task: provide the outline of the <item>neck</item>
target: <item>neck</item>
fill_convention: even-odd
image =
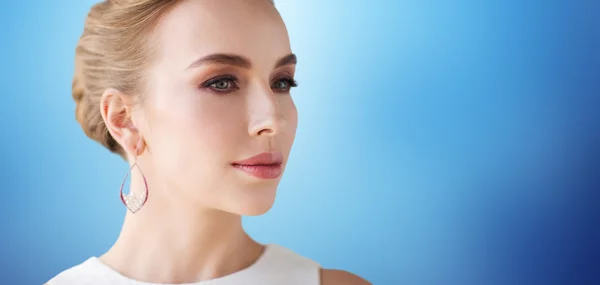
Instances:
[[[164,205],[167,203],[155,203],[163,198],[154,195],[142,209],[134,214],[127,212],[121,233],[113,247],[99,259],[128,278],[151,283],[190,283],[222,277],[243,269],[255,262],[262,253],[264,247],[251,239],[243,229],[241,216],[213,209],[200,209],[183,205]],[[140,191],[142,184],[132,179],[132,190]]]

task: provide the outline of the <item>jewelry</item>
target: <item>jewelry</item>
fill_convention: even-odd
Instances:
[[[132,165],[124,179],[120,188],[120,197],[123,203],[131,213],[135,214],[138,211],[144,206],[148,198],[148,187],[146,179],[142,171],[137,162],[137,150],[136,152],[135,161],[133,165]],[[137,167],[143,179],[144,183],[145,190],[142,194],[137,194],[131,190],[129,194],[124,194],[123,191],[124,186],[127,179],[135,167]]]

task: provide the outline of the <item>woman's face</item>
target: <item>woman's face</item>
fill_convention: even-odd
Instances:
[[[286,27],[272,3],[267,0],[182,1],[161,19],[155,31],[155,56],[148,71],[141,111],[136,119],[147,148],[143,155],[144,163],[151,167],[149,180],[150,198],[173,202],[181,207],[202,207],[218,209],[243,215],[256,215],[264,213],[272,206],[281,176],[276,167],[243,167],[234,163],[265,152],[281,153],[282,162],[278,169],[283,171],[294,140],[297,124],[297,110],[290,95],[295,69],[295,58],[292,54]],[[253,171],[257,171],[270,178],[254,176]]]

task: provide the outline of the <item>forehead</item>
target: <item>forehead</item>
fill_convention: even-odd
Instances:
[[[184,0],[163,16],[155,30],[155,47],[159,61],[167,61],[170,66],[183,69],[195,60],[206,55],[216,53],[230,53],[247,57],[254,63],[258,64],[263,63],[272,65],[274,61],[291,52],[289,40],[286,28],[278,12],[269,0]]]

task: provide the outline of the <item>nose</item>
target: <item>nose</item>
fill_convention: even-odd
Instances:
[[[279,104],[277,95],[273,92],[268,84],[264,85],[261,85],[247,96],[249,116],[249,129],[248,129],[250,136],[273,136],[277,134],[281,118],[280,117],[278,105]]]

